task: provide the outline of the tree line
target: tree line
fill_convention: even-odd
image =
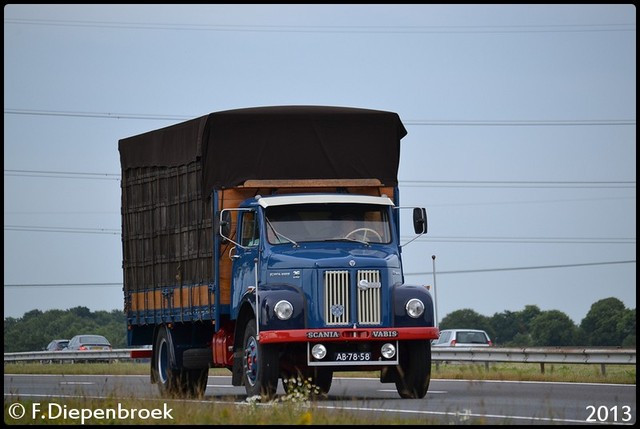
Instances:
[[[470,309],[457,310],[445,316],[439,325],[439,329],[468,328],[486,330],[495,345],[504,347],[559,346],[596,346],[636,348],[636,309],[626,309],[624,305],[618,298],[606,298],[594,303],[584,319],[577,325],[565,314],[559,310],[541,311],[536,305],[528,305],[521,311],[504,311],[489,317],[481,315]],[[97,334],[105,336],[111,343],[114,349],[127,347],[127,337],[126,318],[122,310],[102,311],[91,312],[87,307],[80,306],[66,310],[32,310],[26,313],[20,318],[4,318],[4,353],[43,350],[52,339],[67,339],[80,334]]]
[[[439,329],[482,329],[488,333],[494,345],[505,347],[545,347],[558,346],[613,347],[636,348],[636,309],[627,309],[619,299],[611,297],[594,302],[585,318],[577,325],[563,312],[557,310],[541,311],[536,305],[528,305],[521,311],[504,311],[489,317],[481,315],[470,309],[457,310],[444,317],[439,325]]]

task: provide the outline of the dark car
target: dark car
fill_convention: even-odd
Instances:
[[[489,347],[493,345],[488,334],[484,330],[470,329],[449,329],[440,331],[440,337],[432,343],[432,346],[437,347]]]
[[[46,347],[45,350],[48,351],[60,351],[66,348],[70,340],[66,339],[54,339],[56,340],[52,340]]]
[[[91,334],[75,335],[69,342],[66,350],[73,351],[88,351],[86,350],[108,351],[112,350],[112,345],[104,336]]]

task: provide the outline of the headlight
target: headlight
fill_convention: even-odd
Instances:
[[[396,353],[396,349],[394,345],[390,343],[386,343],[382,346],[381,350],[381,354],[384,358],[389,359],[393,358],[394,357]]]
[[[293,311],[293,307],[290,302],[285,300],[280,300],[282,301],[277,302],[274,307],[274,311],[277,317],[282,320],[287,320],[292,317]]]
[[[318,360],[319,360],[323,359],[326,355],[327,354],[327,350],[325,346],[321,344],[318,344],[314,345],[311,352],[313,357]]]
[[[421,316],[424,312],[424,305],[422,301],[418,299],[414,298],[408,301],[405,307],[406,311],[409,316],[413,318],[417,318]]]

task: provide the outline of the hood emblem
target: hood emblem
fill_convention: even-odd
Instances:
[[[361,279],[358,283],[357,287],[360,290],[376,289],[380,289],[381,287],[381,283],[379,282],[368,281],[365,279]]]
[[[349,262],[349,266],[354,267],[356,264],[355,260],[350,260]]]
[[[342,317],[345,309],[343,305],[335,304],[331,306],[330,311],[333,317],[338,318]]]

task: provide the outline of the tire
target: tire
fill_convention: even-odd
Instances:
[[[332,382],[333,374],[333,370],[326,368],[319,368],[317,367],[312,370],[312,383],[318,387],[321,395],[325,395],[329,392]]]
[[[184,393],[186,397],[195,398],[202,398],[205,393],[208,381],[209,369],[184,370],[183,374],[186,374],[186,389]]]
[[[153,356],[151,368],[152,374],[152,378],[158,385],[160,393],[162,397],[174,397],[179,393],[175,388],[179,385],[175,367],[175,361],[173,347],[170,335],[166,327],[162,327],[157,334],[153,348]]]
[[[152,373],[152,377],[158,385],[161,396],[167,398],[187,398],[202,397],[206,389],[208,377],[208,368],[204,369],[196,369],[188,370],[177,366],[170,332],[164,326],[158,333],[153,350],[154,356],[151,369]]]
[[[396,388],[401,398],[408,399],[421,399],[426,395],[430,383],[431,369],[431,347],[429,341],[405,341],[400,343],[399,350],[399,355],[398,376],[396,382]]]
[[[277,346],[260,344],[257,340],[256,320],[251,318],[246,325],[243,339],[242,360],[242,379],[248,397],[259,396],[267,400],[271,399],[275,396],[276,392],[279,375],[279,363]]]
[[[283,380],[283,387],[286,393],[289,394],[293,393],[293,386],[286,382],[287,379],[296,378],[300,377],[306,383],[309,378],[311,379],[311,383],[319,389],[318,395],[325,395],[329,392],[332,382],[333,374],[333,370],[328,368],[312,367],[307,367],[304,371],[298,370],[296,374],[287,374],[282,376]]]

